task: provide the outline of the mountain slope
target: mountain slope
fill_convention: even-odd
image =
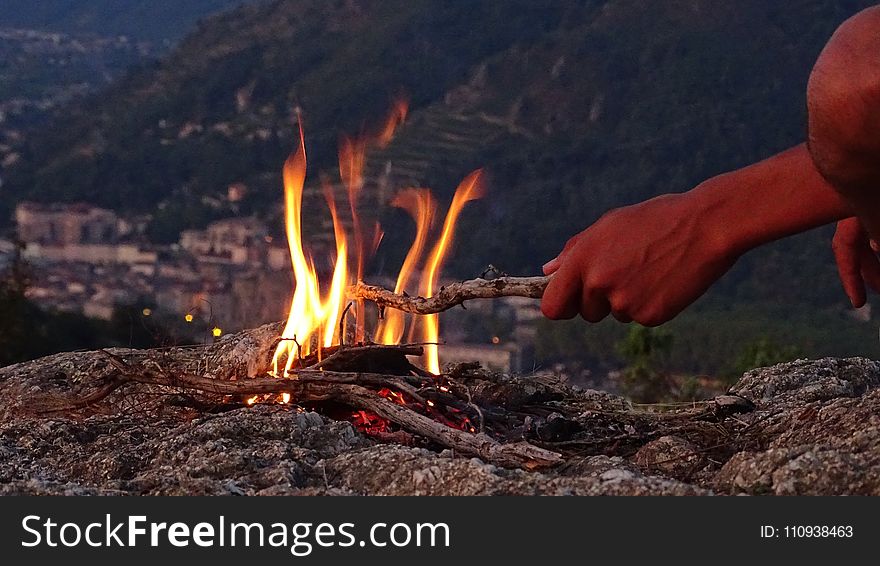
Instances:
[[[155,214],[155,236],[170,242],[181,228],[206,222],[212,215],[201,203],[222,193],[230,182],[246,182],[253,190],[243,209],[276,219],[280,201],[279,166],[292,144],[295,107],[302,108],[312,171],[333,171],[338,135],[372,125],[394,95],[404,91],[411,99],[411,120],[390,147],[374,155],[381,165],[389,161],[401,182],[430,185],[446,200],[463,175],[484,165],[492,182],[490,196],[465,212],[449,272],[472,276],[490,261],[510,272],[530,273],[555,254],[567,238],[609,209],[663,193],[687,190],[709,176],[747,164],[802,141],[805,126],[804,91],[811,64],[836,25],[871,2],[852,0],[805,0],[785,5],[751,0],[725,4],[707,0],[674,0],[657,4],[626,0],[559,2],[551,0],[438,4],[424,0],[349,1],[277,0],[210,19],[156,66],[131,75],[98,97],[65,109],[50,129],[31,137],[20,164],[7,173],[6,199],[86,200],[128,211]],[[747,256],[693,311],[717,321],[731,305],[748,306],[769,321],[811,309],[822,311],[828,333],[865,341],[874,329],[846,319],[828,248],[827,229],[781,242]],[[387,238],[376,265],[396,265],[407,239]],[[401,215],[384,213],[389,231],[408,229]],[[831,341],[818,334],[811,340],[810,352],[821,352]],[[719,343],[736,341],[734,326]]]
[[[36,2],[29,0],[4,0],[0,18],[0,27],[33,29],[43,31],[110,36],[126,35],[136,40],[157,41],[174,41],[189,31],[198,20],[210,14],[229,9],[244,3],[249,0],[188,0],[184,2],[177,0],[42,0]]]

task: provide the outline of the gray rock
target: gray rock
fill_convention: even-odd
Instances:
[[[642,414],[620,398],[598,393],[581,398],[578,421],[585,429],[582,448],[569,453],[563,466],[540,472],[504,469],[453,452],[377,443],[343,422],[287,406],[263,405],[213,414],[166,408],[156,403],[141,411],[135,403],[127,410],[49,418],[26,417],[0,410],[0,494],[98,495],[135,494],[280,495],[559,495],[880,494],[880,364],[859,358],[803,360],[748,372],[730,391],[756,404],[743,414],[693,413]],[[29,391],[26,383],[7,382],[8,390]],[[615,442],[590,444],[602,434]]]

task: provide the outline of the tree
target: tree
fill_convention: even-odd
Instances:
[[[743,351],[737,358],[735,364],[735,375],[739,376],[749,370],[760,367],[764,367],[795,359],[804,355],[799,347],[791,345],[781,345],[766,335],[745,346]]]
[[[670,354],[673,342],[673,336],[669,331],[657,328],[648,328],[634,323],[625,338],[617,344],[617,351],[628,364],[622,372],[622,388],[627,396],[638,402],[653,402],[669,396],[671,387],[670,377],[664,366]]]
[[[28,358],[30,353],[36,349],[39,339],[37,330],[40,311],[26,298],[26,291],[30,282],[30,270],[21,256],[21,247],[17,246],[9,264],[0,274],[0,367]]]
[[[143,307],[121,307],[116,310],[112,321],[108,322],[88,318],[79,313],[53,312],[44,311],[26,297],[31,280],[31,270],[21,255],[20,245],[15,251],[8,265],[0,271],[0,367],[62,351],[115,346],[148,347],[157,345],[161,333],[146,324]]]

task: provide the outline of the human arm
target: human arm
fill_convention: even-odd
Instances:
[[[588,321],[597,322],[610,313],[623,322],[631,320],[650,326],[668,321],[697,299],[747,251],[768,242],[851,216],[850,208],[837,191],[819,174],[805,145],[801,144],[756,164],[707,180],[687,193],[664,195],[645,202],[611,211],[567,243],[560,255],[544,266],[545,273],[553,275],[542,300],[543,313],[551,319],[571,318],[579,313]]]

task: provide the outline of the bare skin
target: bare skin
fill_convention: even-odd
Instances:
[[[818,59],[808,87],[809,121],[809,144],[801,144],[751,166],[707,180],[687,193],[666,195],[608,212],[590,227],[570,239],[558,256],[544,265],[544,274],[553,275],[542,300],[542,312],[551,319],[572,318],[579,313],[586,321],[597,322],[611,314],[620,321],[655,326],[669,321],[697,299],[746,252],[762,244],[840,220],[833,244],[844,289],[855,307],[865,303],[865,284],[880,290],[880,264],[871,248],[870,234],[880,241],[880,121],[880,67],[880,22],[880,6],[859,13],[839,27]],[[851,74],[854,68],[862,72],[855,85]]]

